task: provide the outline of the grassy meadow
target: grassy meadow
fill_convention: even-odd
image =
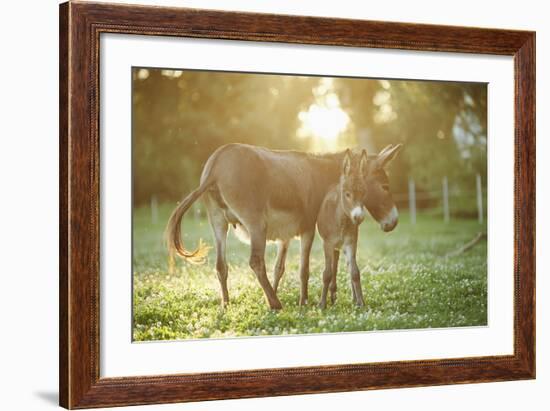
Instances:
[[[352,305],[349,275],[342,255],[339,266],[337,303],[322,310],[317,307],[321,291],[324,260],[320,237],[316,238],[311,256],[308,307],[299,307],[299,241],[293,241],[289,250],[285,272],[278,294],[284,308],[277,312],[268,309],[262,290],[248,264],[249,246],[239,242],[230,230],[228,238],[229,289],[230,303],[225,310],[220,307],[219,283],[215,271],[215,250],[211,249],[207,263],[198,267],[178,260],[176,270],[170,276],[163,241],[163,230],[173,205],[159,206],[157,222],[153,225],[149,206],[134,209],[133,255],[133,340],[141,341],[339,332],[474,326],[487,325],[487,248],[485,239],[466,252],[454,257],[444,256],[469,241],[486,228],[473,219],[456,219],[445,225],[440,216],[420,214],[415,225],[410,224],[405,213],[392,233],[383,233],[370,217],[361,226],[358,259],[366,305],[363,309]],[[193,249],[201,238],[213,246],[213,238],[207,218],[197,218],[190,214],[183,221],[184,245]],[[276,255],[276,245],[267,246],[266,259],[270,280]]]

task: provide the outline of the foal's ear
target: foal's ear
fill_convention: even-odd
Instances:
[[[350,174],[351,170],[351,153],[349,148],[348,148],[345,153],[344,158],[342,165],[342,173],[347,176]]]
[[[363,148],[361,155],[360,166],[360,170],[361,174],[363,177],[367,176],[367,166],[368,158],[367,151],[364,149]]]
[[[378,155],[376,160],[379,167],[381,168],[385,167],[395,158],[397,154],[402,148],[402,144],[395,145],[389,145],[384,148]]]

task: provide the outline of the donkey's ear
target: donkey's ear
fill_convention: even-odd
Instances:
[[[351,170],[351,153],[349,148],[348,148],[345,153],[344,158],[342,165],[342,173],[347,176],[348,175],[350,174]]]
[[[396,157],[397,153],[401,150],[402,146],[402,144],[398,144],[396,145],[389,145],[382,150],[378,155],[376,160],[379,167],[381,168],[385,167]]]
[[[366,176],[367,174],[367,170],[368,158],[367,151],[364,149],[363,149],[361,154],[360,167],[360,171],[362,176]]]

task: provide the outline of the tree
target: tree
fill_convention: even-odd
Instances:
[[[153,194],[163,199],[176,200],[197,185],[203,165],[215,149],[224,144],[232,142],[249,143],[274,148],[286,148],[307,149],[306,142],[296,138],[296,131],[299,125],[298,113],[309,105],[312,100],[312,89],[319,79],[307,77],[197,71],[178,71],[147,69],[135,69],[133,75],[134,204],[139,204],[148,201]]]

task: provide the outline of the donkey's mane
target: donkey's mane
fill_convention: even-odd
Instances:
[[[258,148],[263,148],[264,150],[274,152],[274,153],[289,154],[295,155],[299,157],[314,159],[332,159],[341,157],[344,153],[344,151],[324,153],[304,152],[304,151],[285,149],[275,149],[264,147],[255,146]]]
[[[275,153],[290,154],[300,157],[305,158],[317,160],[318,159],[324,159],[331,160],[338,159],[342,158],[345,153],[345,150],[324,153],[310,152],[288,149],[275,149],[266,147],[249,145],[250,144],[241,144],[239,145],[249,146],[258,149],[258,148]],[[371,160],[376,158],[378,154],[368,154],[368,159]],[[361,149],[358,147],[351,147],[350,150],[356,153]]]
[[[345,150],[334,152],[322,153],[308,152],[304,152],[292,150],[273,150],[271,151],[287,152],[292,153],[314,159],[338,159],[342,158],[345,153]],[[377,154],[368,154],[367,156],[369,160],[373,160],[377,158]],[[360,149],[356,147],[352,148],[351,147],[351,151],[357,153]]]

